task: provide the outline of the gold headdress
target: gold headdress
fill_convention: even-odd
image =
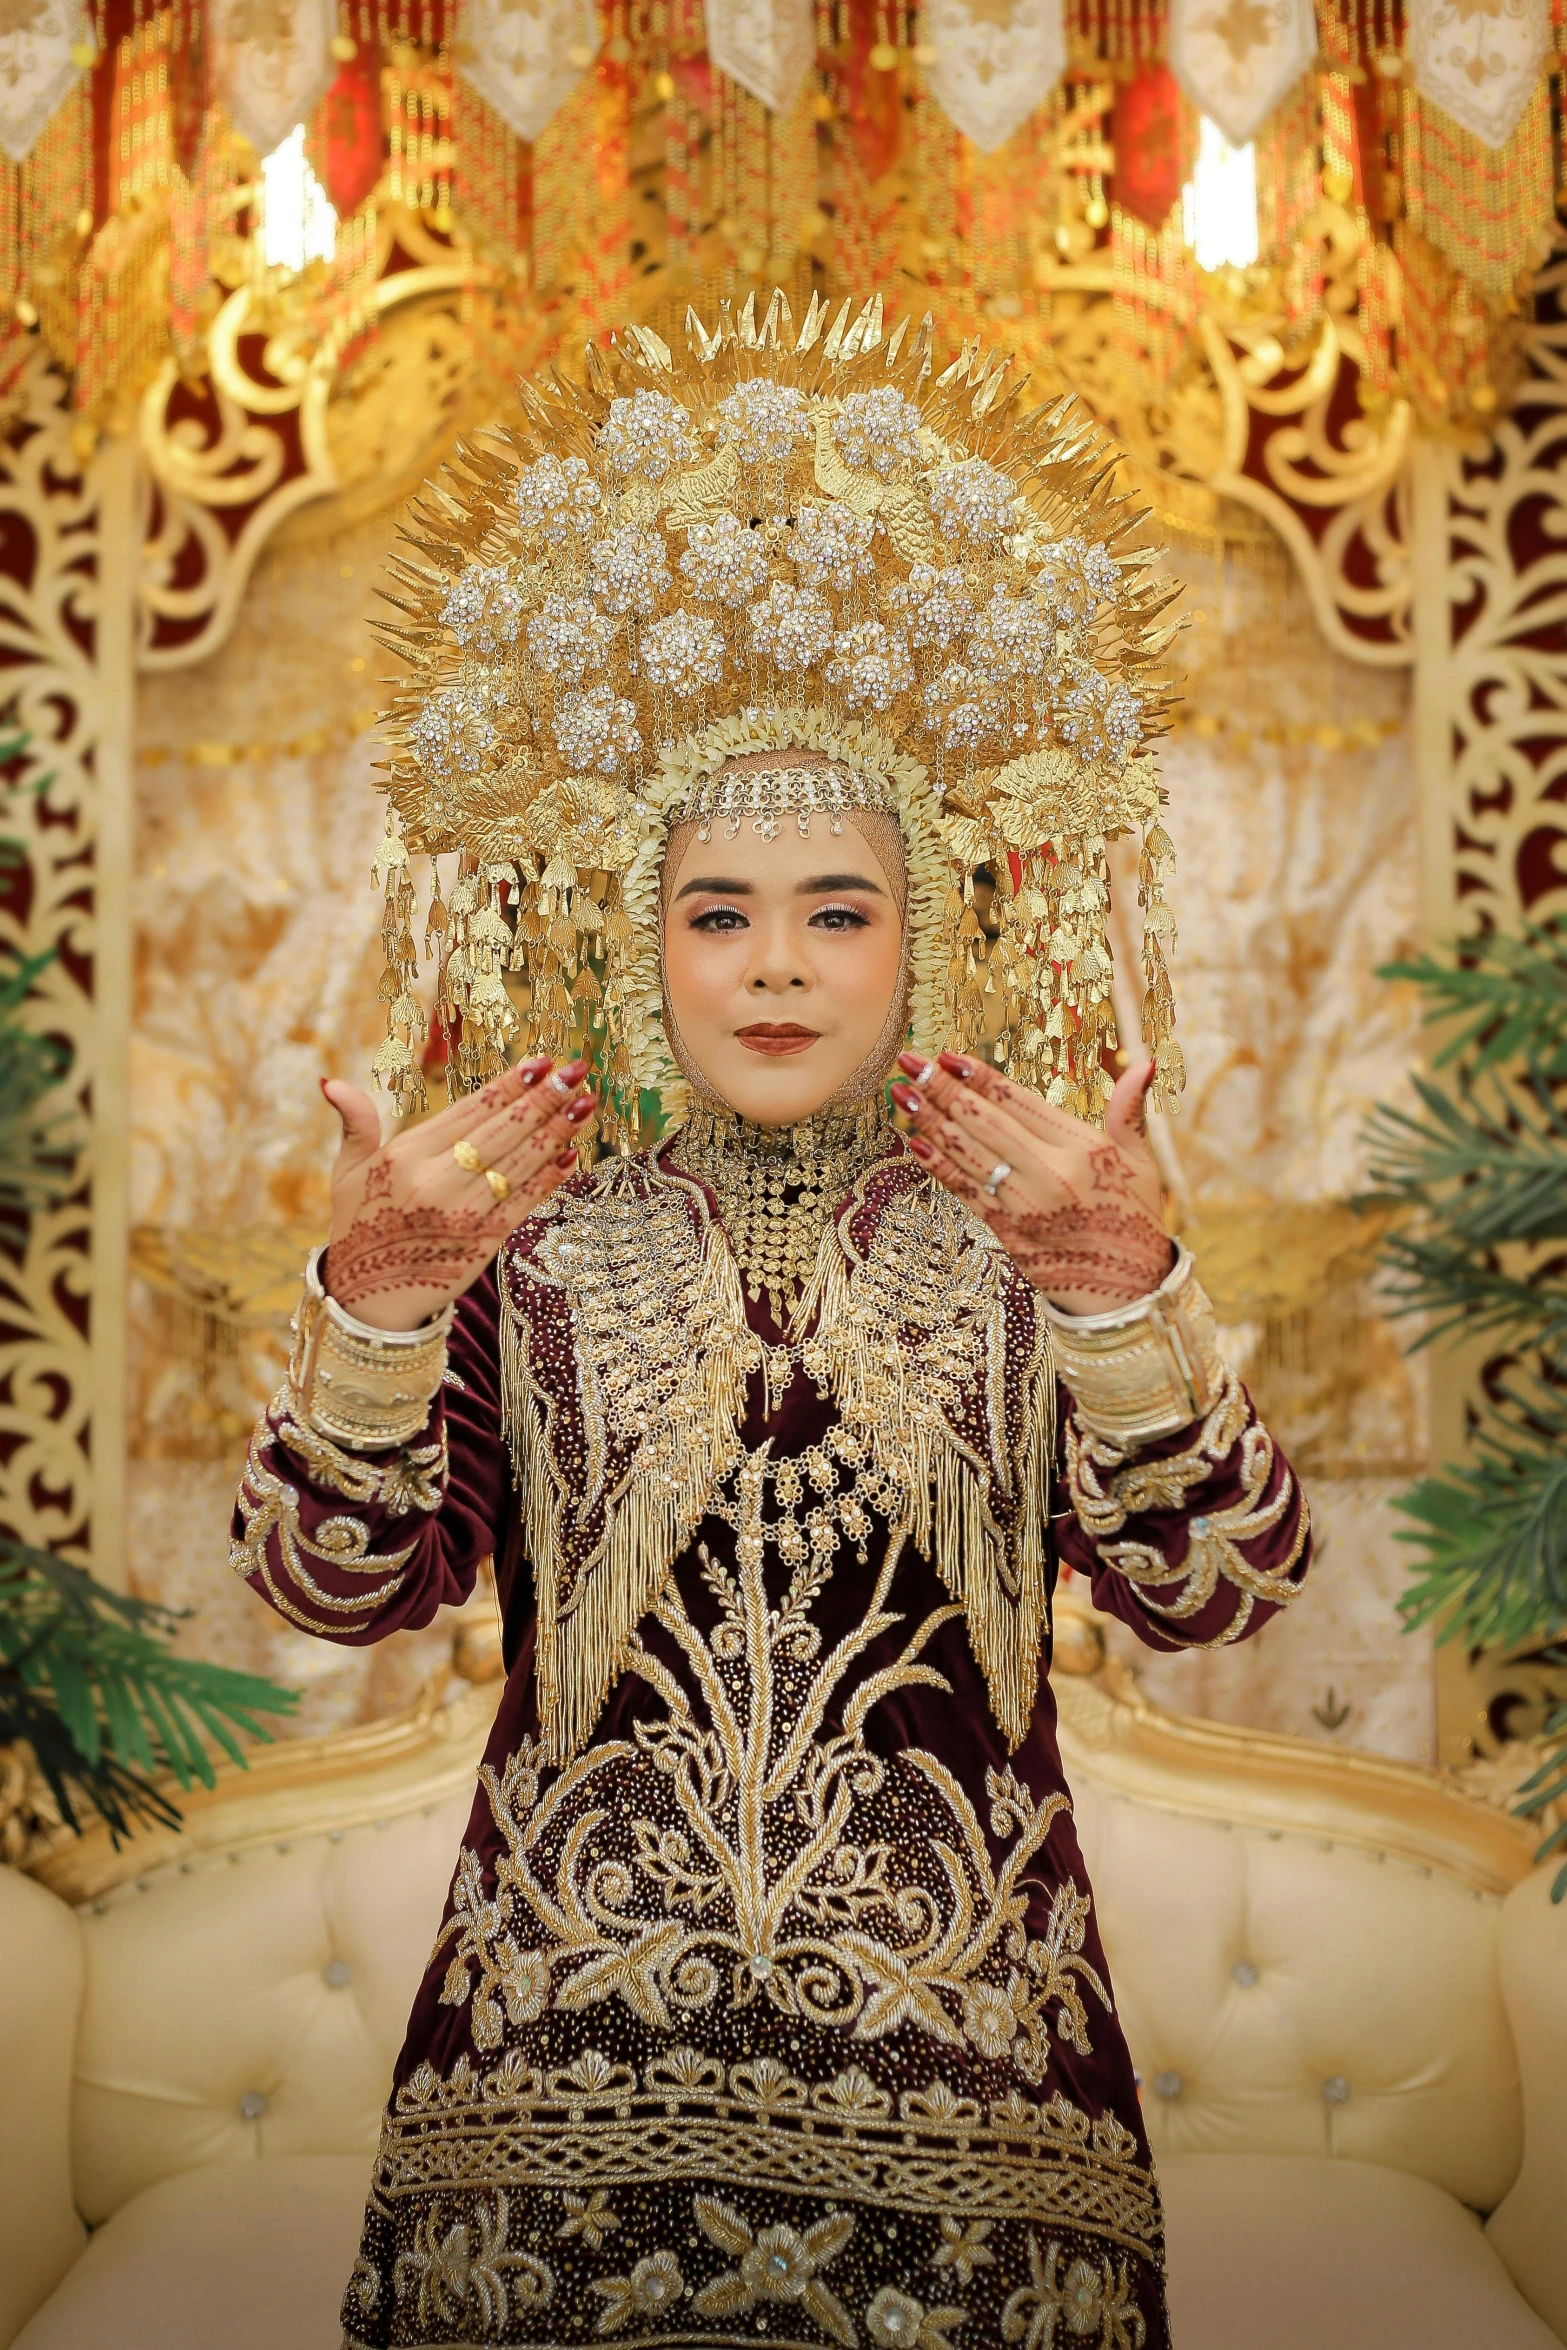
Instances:
[[[500,1066],[519,1028],[533,1048],[595,1057],[615,1132],[634,1132],[640,1095],[678,1112],[684,1089],[664,1035],[658,947],[660,866],[674,822],[771,825],[858,806],[897,814],[908,854],[913,1039],[926,1050],[993,1038],[1011,1071],[1078,1114],[1098,1115],[1109,1087],[1101,1055],[1113,1042],[1106,841],[1139,833],[1146,1038],[1159,1049],[1158,1099],[1172,1102],[1182,1078],[1162,942],[1171,933],[1160,885],[1171,854],[1150,754],[1169,699],[1160,615],[1170,598],[1125,502],[1108,487],[1112,453],[1069,401],[1023,413],[1005,361],[970,346],[932,381],[929,325],[884,339],[879,296],[851,322],[814,299],[797,336],[781,292],[758,327],[753,302],[709,332],[691,313],[689,358],[636,326],[607,354],[589,346],[586,383],[523,384],[518,420],[465,446],[411,515],[383,639],[406,673],[390,710],[389,833],[376,862],[386,881],[388,1035],[374,1067],[404,1110],[423,1103],[410,854],[457,857],[444,897],[439,866],[425,939],[439,951],[437,1007],[450,1035],[449,1083],[470,1088]],[[819,768],[725,767],[737,754],[819,748]],[[991,873],[1000,934],[987,944],[973,901],[976,869]]]

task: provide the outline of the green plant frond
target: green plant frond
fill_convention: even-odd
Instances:
[[[1515,1433],[1494,1422],[1475,1441],[1474,1460],[1418,1482],[1396,1505],[1414,1524],[1400,1539],[1419,1546],[1425,1555],[1398,1606],[1409,1627],[1435,1622],[1438,1640],[1461,1638],[1476,1644],[1517,1646],[1567,1621],[1567,1426],[1541,1437]]]
[[[181,1787],[213,1783],[212,1746],[243,1763],[242,1739],[270,1740],[264,1718],[292,1712],[298,1696],[263,1677],[176,1654],[169,1641],[180,1617],[162,1604],[105,1589],[83,1568],[26,1545],[0,1540],[0,1740],[25,1736],[62,1808],[61,1783],[101,1811],[117,1838],[130,1817],[178,1818],[178,1812],[149,1780],[154,1771],[170,1770]],[[52,1767],[34,1732],[44,1716],[55,1726]],[[69,1770],[61,1759],[60,1739],[69,1751]],[[6,1726],[24,1717],[33,1727]]]
[[[1408,1344],[1411,1353],[1453,1336],[1505,1336],[1518,1350],[1542,1348],[1557,1352],[1567,1346],[1567,1284],[1535,1284],[1500,1270],[1487,1261],[1458,1255],[1437,1239],[1395,1232],[1385,1236],[1380,1255],[1386,1277],[1382,1293],[1388,1311],[1396,1318],[1420,1315],[1426,1324]]]
[[[1429,1023],[1459,1022],[1434,1059],[1439,1068],[1465,1059],[1477,1070],[1519,1061],[1537,1070],[1548,1082],[1567,1076],[1567,934],[1552,926],[1530,926],[1518,935],[1495,933],[1463,942],[1460,960],[1445,960],[1429,954],[1383,967],[1380,976],[1414,983],[1424,995]]]
[[[1529,1124],[1502,1108],[1487,1110],[1471,1095],[1449,1094],[1420,1077],[1413,1082],[1426,1115],[1420,1117],[1383,1105],[1368,1121],[1369,1185],[1364,1204],[1415,1208],[1456,1242],[1479,1249],[1518,1240],[1540,1242],[1567,1237],[1567,1129],[1555,1118]]]

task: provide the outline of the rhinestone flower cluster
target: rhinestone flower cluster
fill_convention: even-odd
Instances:
[[[661,534],[632,526],[619,526],[608,531],[592,548],[589,559],[589,579],[592,592],[605,611],[616,617],[646,618],[656,610],[659,600],[670,589],[671,577]]]
[[[767,554],[759,534],[726,512],[709,523],[697,523],[689,530],[687,547],[678,564],[696,596],[734,609],[765,593],[770,575]]]
[[[527,645],[535,667],[546,675],[571,685],[579,684],[590,670],[599,670],[608,659],[613,639],[613,626],[588,599],[552,596],[527,624]]]
[[[561,546],[573,537],[584,538],[593,532],[602,495],[584,460],[571,455],[562,460],[548,454],[523,469],[517,479],[515,498],[519,526],[525,537],[537,536],[552,546]]]
[[[507,565],[475,567],[464,573],[447,596],[440,616],[460,645],[484,657],[492,657],[516,642],[524,607],[523,596]]]
[[[833,437],[845,462],[853,468],[872,470],[885,481],[917,462],[921,454],[919,409],[891,386],[882,386],[852,393],[845,398],[833,422]]]
[[[783,582],[774,582],[767,597],[750,608],[751,633],[757,650],[784,676],[796,676],[819,665],[830,648],[834,632],[833,613],[825,597],[812,588],[792,588]]]
[[[791,553],[801,582],[811,588],[831,588],[841,594],[849,594],[858,584],[875,576],[872,548],[877,526],[872,518],[841,504],[827,505],[809,504],[802,506],[796,518]]]
[[[804,396],[797,388],[752,378],[716,404],[721,441],[734,446],[743,464],[783,464],[811,434],[810,414]]]
[[[697,453],[689,412],[678,403],[661,394],[645,390],[611,402],[610,414],[599,433],[598,450],[607,468],[622,478],[639,477],[657,485],[677,466],[691,462]]]
[[[655,685],[665,687],[685,699],[721,683],[725,664],[725,645],[722,631],[712,619],[681,609],[649,624],[642,637],[641,654],[642,668]]]

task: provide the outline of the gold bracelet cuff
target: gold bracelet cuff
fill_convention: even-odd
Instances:
[[[1127,1307],[1095,1316],[1070,1316],[1043,1300],[1058,1370],[1084,1427],[1129,1451],[1178,1432],[1209,1412],[1221,1392],[1225,1374],[1218,1348],[1215,1310],[1196,1277],[1192,1253],[1182,1248],[1170,1273],[1155,1292]]]
[[[292,1323],[294,1338],[288,1376],[295,1411],[321,1436],[353,1452],[370,1452],[408,1443],[423,1430],[446,1369],[447,1339],[454,1313],[449,1305],[435,1321],[411,1332],[381,1331],[356,1320],[325,1292],[319,1272],[324,1249],[315,1250],[307,1263],[302,1300]]]

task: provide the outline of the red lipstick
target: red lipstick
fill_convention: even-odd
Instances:
[[[735,1032],[737,1040],[748,1049],[764,1055],[781,1056],[802,1052],[820,1039],[818,1032],[796,1023],[754,1023]]]

